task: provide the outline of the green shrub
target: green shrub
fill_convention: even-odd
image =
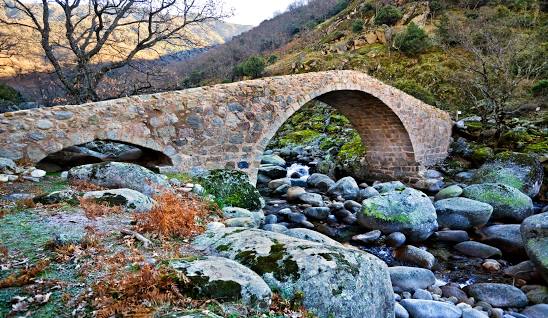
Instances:
[[[20,103],[24,100],[23,99],[21,95],[18,91],[11,87],[5,84],[1,83],[0,84],[0,102],[5,102]]]
[[[531,90],[534,96],[544,96],[548,95],[548,81],[547,79],[543,79],[534,84]]]
[[[274,55],[271,55],[268,59],[268,64],[273,64],[277,62],[279,58],[277,57],[279,56],[277,56],[273,54]]]
[[[261,56],[253,56],[238,65],[235,70],[235,76],[245,76],[253,78],[259,78],[263,73],[266,66],[265,59]]]
[[[361,33],[364,29],[364,22],[361,20],[354,20],[352,24],[352,29],[353,33]]]
[[[411,55],[415,55],[423,52],[430,47],[430,41],[426,32],[419,27],[414,23],[410,23],[404,31],[396,35],[395,40],[395,46],[402,52]]]
[[[380,25],[386,24],[387,25],[393,25],[402,18],[403,15],[401,11],[396,7],[391,5],[387,5],[387,6],[382,7],[378,12],[375,18],[375,24]]]
[[[401,79],[396,81],[394,85],[397,88],[421,100],[426,103],[431,105],[435,105],[436,99],[432,93],[421,85],[415,81],[410,79],[408,80]]]

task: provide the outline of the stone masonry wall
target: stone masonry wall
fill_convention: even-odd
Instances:
[[[312,99],[318,98],[337,108],[351,120],[369,147],[368,159],[375,173],[386,176],[415,178],[422,167],[434,164],[447,156],[451,131],[451,123],[449,115],[369,76],[356,71],[330,71],[276,77],[177,91],[131,97],[75,106],[61,106],[0,114],[0,156],[37,162],[54,152],[98,139],[120,141],[160,151],[172,159],[174,171],[188,171],[194,168],[234,168],[244,170],[255,180],[260,163],[260,158],[269,141],[284,122],[296,111]]]

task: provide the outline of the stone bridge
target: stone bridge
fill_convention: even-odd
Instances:
[[[188,171],[194,168],[236,168],[247,172],[255,181],[263,151],[282,124],[305,104],[315,99],[333,106],[348,118],[360,134],[368,148],[367,159],[371,171],[376,177],[395,178],[411,181],[417,178],[422,169],[447,157],[452,125],[449,115],[367,75],[354,71],[329,71],[276,77],[140,96],[136,96],[75,106],[60,106],[0,114],[0,156],[37,163],[46,157],[67,147],[86,143],[95,140],[109,140],[132,144],[160,152],[169,157],[172,170]]]

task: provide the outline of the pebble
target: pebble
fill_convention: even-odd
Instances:
[[[441,242],[446,242],[459,243],[464,242],[469,240],[469,236],[467,232],[463,230],[444,230],[442,231],[438,231],[433,234],[433,239],[434,239]]]
[[[352,240],[361,242],[367,244],[376,242],[380,237],[382,233],[381,232],[380,230],[375,230],[362,234],[356,235],[352,237]]]
[[[474,257],[483,258],[487,258],[495,256],[501,256],[502,252],[498,248],[485,244],[478,242],[472,241],[468,241],[457,244],[454,248],[460,252],[466,255]]]
[[[400,248],[395,251],[395,258],[401,261],[412,264],[417,265],[424,268],[431,269],[435,265],[436,261],[435,257],[427,251],[416,247],[411,245],[407,245],[406,247]]]
[[[500,271],[501,267],[501,264],[495,260],[491,259],[487,259],[482,265],[483,268],[491,272],[495,272]]]
[[[46,171],[40,169],[36,169],[31,172],[30,176],[36,178],[41,178],[45,176],[46,176]]]
[[[387,236],[386,243],[388,245],[395,248],[400,247],[404,245],[406,241],[406,237],[403,233],[399,232],[394,232]]]
[[[413,294],[413,298],[416,299],[431,300],[433,299],[431,294],[426,290],[422,289],[417,289]]]

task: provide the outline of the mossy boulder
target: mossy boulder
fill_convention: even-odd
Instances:
[[[240,171],[232,170],[212,170],[206,175],[199,177],[197,181],[203,186],[207,194],[211,194],[216,198],[217,202],[224,206],[239,207],[253,211],[261,209],[265,206],[265,202],[259,192],[251,183],[247,174]]]
[[[431,201],[427,195],[417,190],[410,188],[406,188],[402,190],[395,190],[382,193],[377,196],[364,200],[361,212],[358,212],[358,222],[364,227],[371,230],[380,230],[387,235],[394,232],[403,232],[411,241],[421,241],[427,239],[438,227],[436,211]]]
[[[543,213],[532,216],[524,220],[520,228],[522,237],[525,247],[525,249],[529,257],[539,270],[546,282],[548,282],[548,212]]]
[[[272,293],[270,289],[260,276],[248,268],[232,260],[225,258],[208,256],[210,257],[201,257],[171,260],[168,265],[177,272],[183,274],[190,282],[180,281],[181,289],[194,298],[217,299],[223,301],[241,302],[261,311],[267,311],[271,303]]]
[[[42,195],[33,198],[33,202],[42,204],[47,205],[57,204],[62,203],[66,203],[72,205],[78,205],[79,203],[78,197],[83,193],[71,190],[63,190],[61,191],[57,191]]]
[[[88,182],[99,186],[111,189],[118,189],[125,188],[135,190],[149,196],[155,195],[165,191],[170,191],[171,187],[167,179],[161,175],[157,174],[150,170],[136,164],[116,162],[110,162],[106,163],[90,164],[76,167],[69,170],[68,175],[69,182],[80,181]]]
[[[206,232],[195,240],[193,247],[208,254],[218,255],[235,260],[260,275],[268,285],[286,299],[300,299],[307,310],[318,317],[394,317],[393,292],[386,264],[370,254],[357,250],[303,240],[278,233],[259,230],[238,228],[226,228]]]
[[[515,188],[504,184],[494,183],[486,183],[482,184],[477,184],[464,188],[463,193],[463,197],[489,204],[493,207],[493,211],[491,219],[496,220],[507,220],[519,222],[533,214],[533,203],[531,198]]]
[[[544,173],[542,164],[534,155],[521,153],[504,152],[498,154],[491,160],[478,169],[473,180],[474,183],[501,183],[518,189],[531,197],[535,197],[539,192],[542,185],[543,177]]]

